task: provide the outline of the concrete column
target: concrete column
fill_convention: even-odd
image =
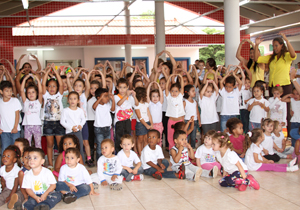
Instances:
[[[239,0],[228,0],[224,1],[224,16],[225,36],[225,62],[226,66],[230,64],[232,64],[237,65],[239,61],[236,58],[236,52],[238,48],[240,41],[240,17]]]
[[[124,2],[124,6],[126,7],[125,12],[125,18],[126,32],[126,36],[125,53],[125,62],[132,64],[131,46],[131,37],[130,20],[130,10],[129,12],[128,6],[129,2]],[[127,68],[127,72],[129,70],[131,70],[131,68]]]
[[[155,41],[155,49],[156,54],[157,54],[162,51],[165,50],[165,26],[164,7],[164,2],[162,1],[155,1]],[[166,57],[164,53],[161,57],[162,59],[166,60]]]

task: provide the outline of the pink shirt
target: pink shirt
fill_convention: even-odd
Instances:
[[[241,135],[237,138],[235,138],[232,134],[230,137],[230,140],[233,145],[234,149],[239,150],[241,150],[243,154],[243,144],[245,139],[246,138],[242,135]]]

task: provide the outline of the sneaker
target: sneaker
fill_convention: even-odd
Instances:
[[[162,178],[162,174],[160,172],[156,171],[152,176],[153,177],[156,179],[161,180]]]
[[[22,210],[22,203],[20,202],[16,202],[14,205],[14,210]]]
[[[212,172],[211,175],[213,178],[216,178],[218,174],[219,169],[218,168],[217,166],[214,166],[211,172]]]
[[[248,186],[254,188],[255,190],[259,190],[260,188],[260,186],[256,179],[250,174],[247,176],[247,178],[249,181]]]
[[[54,155],[57,156],[60,154],[58,150],[54,149]]]
[[[186,177],[185,170],[185,166],[183,162],[179,168],[178,177],[180,179],[185,179]]]
[[[95,182],[91,183],[93,184],[94,189],[98,189],[99,188],[99,184]]]
[[[86,163],[88,166],[89,167],[94,167],[95,166],[92,160],[90,159],[86,161]]]
[[[67,193],[62,195],[62,200],[67,204],[69,204],[76,201],[77,200],[77,196],[71,193]]]
[[[294,172],[299,170],[299,169],[298,165],[293,165],[295,166],[288,167],[290,172]]]
[[[247,187],[247,185],[243,184],[242,184],[238,186],[238,190],[241,191],[245,191]]]
[[[298,159],[298,157],[296,157],[288,163],[288,167],[293,167],[291,166],[297,165]]]
[[[132,181],[140,181],[144,180],[144,178],[143,174],[139,174],[141,175],[134,175],[132,179]]]
[[[50,210],[50,207],[48,205],[42,204],[40,205],[38,205],[34,207],[34,210]]]
[[[15,204],[18,200],[18,195],[15,193],[12,195],[7,207],[9,208],[7,209],[13,209]]]
[[[202,173],[202,168],[198,168],[198,169],[195,174],[194,177],[193,181],[194,180],[196,182],[199,180]]]
[[[126,182],[130,182],[134,177],[134,175],[133,174],[129,174],[126,178],[126,180],[125,178]]]

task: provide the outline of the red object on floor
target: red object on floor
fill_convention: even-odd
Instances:
[[[47,155],[47,141],[45,136],[42,136],[41,142],[42,148],[43,152],[44,150],[45,155]]]

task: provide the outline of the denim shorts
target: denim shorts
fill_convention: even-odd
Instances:
[[[60,124],[60,121],[45,121],[47,120],[44,121],[43,134],[45,136],[61,136],[66,134],[66,131],[64,127]]]
[[[136,136],[140,136],[145,135],[148,133],[148,129],[140,122],[136,122]],[[148,125],[150,125],[150,122],[147,122]]]

